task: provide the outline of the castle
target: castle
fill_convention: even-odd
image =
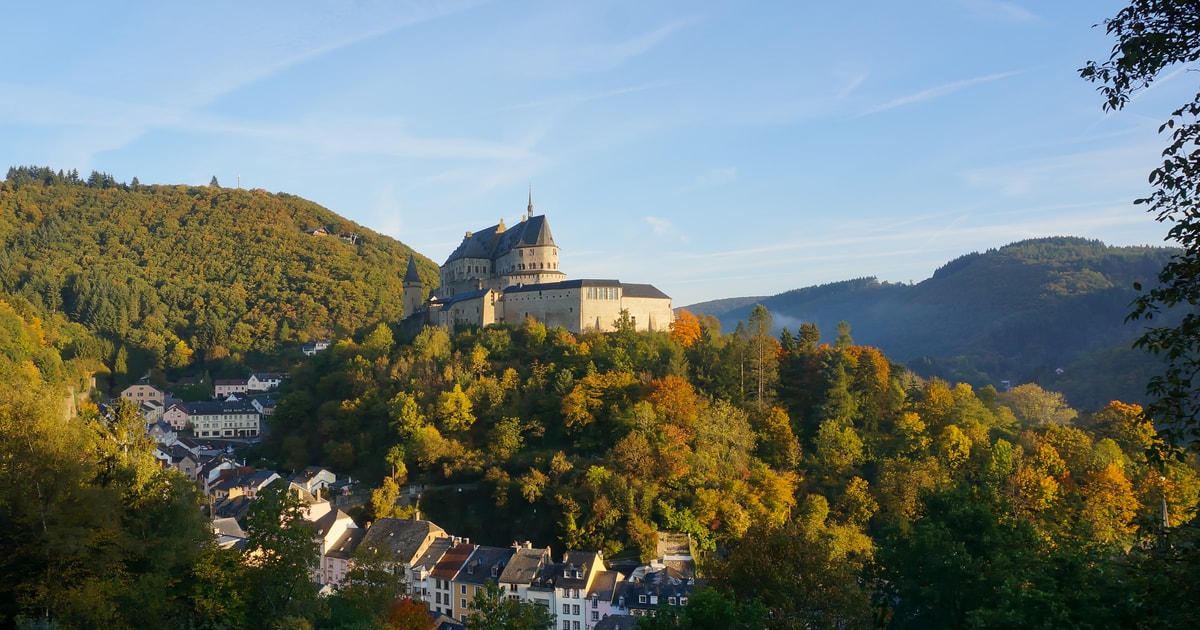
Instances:
[[[503,221],[479,232],[467,232],[463,240],[440,268],[440,286],[427,301],[423,301],[423,286],[416,269],[415,260],[411,257],[403,282],[404,317],[420,316],[425,324],[452,327],[460,325],[485,326],[494,323],[519,324],[530,316],[548,327],[561,326],[574,333],[590,330],[612,331],[623,309],[628,313],[635,329],[646,331],[666,331],[673,319],[670,297],[651,285],[624,283],[617,280],[595,279],[567,280],[558,263],[558,250],[545,215],[534,215],[531,193],[527,210],[518,225],[508,229]]]

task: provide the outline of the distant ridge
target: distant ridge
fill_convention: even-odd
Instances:
[[[1141,401],[1155,361],[1145,353],[1130,348],[1141,323],[1124,323],[1135,295],[1134,282],[1152,286],[1158,272],[1175,250],[1161,247],[1113,247],[1097,241],[1069,236],[1026,240],[956,258],[935,271],[932,277],[914,285],[880,282],[874,276],[798,289],[765,298],[731,298],[682,307],[687,310],[717,317],[727,332],[746,319],[753,304],[761,303],[772,312],[777,327],[795,328],[805,322],[817,323],[826,341],[832,340],[839,321],[848,321],[855,343],[875,346],[923,376],[939,376],[976,385],[1031,382],[1065,393],[1074,405],[1096,409],[1115,397],[1130,402]]]

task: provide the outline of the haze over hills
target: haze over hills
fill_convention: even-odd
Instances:
[[[1113,398],[1140,402],[1154,361],[1143,351],[1130,349],[1144,324],[1124,321],[1135,295],[1134,282],[1150,285],[1175,249],[1156,247],[1112,247],[1098,241],[1067,237],[1025,240],[996,249],[964,255],[939,268],[930,279],[911,285],[880,282],[870,277],[804,288],[762,298],[735,298],[687,306],[686,310],[718,317],[724,331],[732,331],[757,302],[771,310],[775,325],[795,331],[802,322],[816,323],[825,341],[832,341],[839,321],[849,322],[854,342],[878,347],[890,357],[904,362],[919,374],[977,385],[1034,382],[1067,395],[1074,405],[1096,409]]]

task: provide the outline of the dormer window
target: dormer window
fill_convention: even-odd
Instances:
[[[682,606],[686,606],[688,602],[688,598],[686,597],[681,597],[680,600],[680,605]]]
[[[639,603],[643,604],[647,603],[647,597],[645,594],[641,594],[640,596],[639,594]]]
[[[675,606],[677,601],[675,597],[674,598],[673,596],[668,598],[668,602],[670,606]]]
[[[575,572],[575,578],[580,579],[584,578],[583,577],[583,573],[582,571],[577,569]]]

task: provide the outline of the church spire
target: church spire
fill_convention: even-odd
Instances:
[[[532,201],[532,189],[530,184],[529,191],[529,197],[527,210],[527,214],[528,218],[533,218],[534,209]]]

